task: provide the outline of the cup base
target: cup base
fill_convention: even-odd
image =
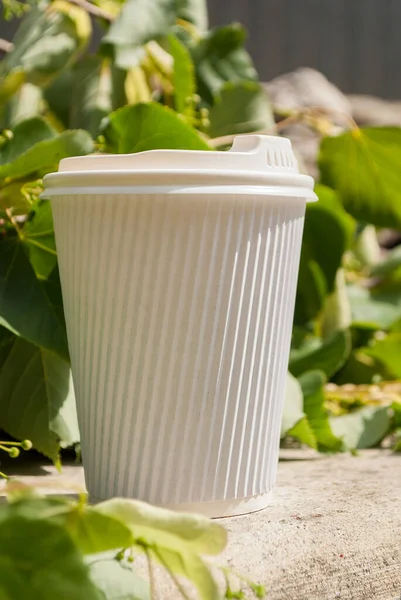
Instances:
[[[272,500],[273,493],[270,490],[269,492],[243,498],[217,501],[209,501],[178,504],[169,504],[163,505],[163,508],[183,512],[190,512],[200,514],[210,518],[224,518],[244,515],[262,510],[268,507]],[[90,496],[90,504],[96,504],[104,500]]]

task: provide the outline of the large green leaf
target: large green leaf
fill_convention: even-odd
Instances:
[[[73,70],[73,83],[72,88],[73,102],[71,102],[70,127],[87,129],[94,138],[98,135],[101,121],[109,112],[117,109],[127,103],[124,90],[124,80],[126,74],[110,64],[110,62],[97,56],[88,56],[79,61]]]
[[[112,88],[111,70],[109,64],[104,60],[96,56],[87,56],[74,67],[73,74],[73,85],[72,92],[74,100],[71,105],[70,127],[75,128],[86,128],[94,138],[98,133],[101,120],[113,109],[111,100]]]
[[[297,379],[288,372],[287,377],[286,388],[284,400],[284,404],[281,425],[281,439],[285,436],[289,430],[293,428],[298,422],[302,420],[305,416],[303,409],[303,395],[301,387]]]
[[[40,118],[32,118],[17,124],[13,131],[13,137],[5,142],[0,148],[0,180],[7,178],[17,179],[39,173],[43,174],[48,171],[55,170],[59,161],[66,157],[87,154],[93,151],[93,141],[87,132],[82,130],[68,131],[58,135]]]
[[[173,58],[173,80],[175,107],[176,111],[189,117],[193,117],[194,106],[195,82],[194,67],[191,56],[187,48],[181,43],[177,37],[169,35],[169,51]]]
[[[150,587],[148,583],[137,574],[133,565],[110,558],[97,557],[93,557],[93,561],[89,564],[90,576],[93,582],[100,591],[102,600],[151,600]]]
[[[113,557],[116,551],[130,546],[132,542],[132,532],[122,522],[112,517],[100,513],[87,504],[73,501],[67,497],[43,496],[33,494],[31,488],[22,493],[15,498],[11,495],[9,500],[13,506],[13,513],[25,518],[36,519],[44,518],[58,525],[66,527],[76,546],[83,554],[88,555],[88,560],[92,556],[109,551],[114,551]]]
[[[53,460],[57,460],[59,445],[71,445],[79,440],[79,434],[71,373],[68,364],[55,355],[20,338],[15,339],[0,367],[0,422],[3,429],[18,439],[30,439],[37,450],[48,456]]]
[[[218,137],[233,134],[238,134],[273,128],[274,122],[272,111],[264,89],[258,82],[250,81],[242,81],[240,82],[229,82],[224,84],[221,88],[219,94],[209,112],[210,126],[209,134],[213,137]]]
[[[352,224],[337,199],[335,192],[323,186],[315,186],[319,199],[317,203],[308,204],[306,214],[299,272],[295,316],[295,322],[300,325],[316,317],[322,309],[326,298],[334,289],[337,271],[341,265],[343,255],[349,244],[353,228]]]
[[[50,202],[40,200],[33,206],[28,220],[23,229],[23,242],[28,251],[30,261],[37,276],[42,279],[47,279],[57,264],[57,257],[52,215]]]
[[[6,127],[10,129],[14,127],[20,122],[40,115],[42,111],[43,99],[43,92],[41,88],[29,83],[25,83],[20,88],[13,96],[7,106],[7,110],[5,120]]]
[[[318,370],[323,372],[329,380],[344,364],[352,350],[350,331],[339,331],[320,343],[318,347],[307,348],[292,354],[289,365],[290,372],[295,376],[301,376],[305,371]]]
[[[119,520],[129,527],[135,538],[145,540],[149,546],[159,546],[174,549],[190,550],[202,554],[216,555],[223,551],[227,541],[227,535],[225,529],[220,525],[200,515],[176,512],[161,508],[155,507],[139,501],[120,499],[113,499],[98,504],[94,510]]]
[[[361,351],[365,354],[375,359],[385,366],[386,370],[392,374],[394,378],[401,379],[401,333],[391,333],[385,337],[374,342],[372,346],[364,348]]]
[[[154,0],[150,2],[146,0],[126,0],[120,13],[110,27],[108,32],[102,41],[103,50],[107,52],[111,46],[114,50],[114,54],[117,65],[124,69],[136,66],[142,57],[142,53],[137,51],[146,43],[166,35],[177,19],[177,0]]]
[[[193,50],[193,54],[198,86],[198,92],[204,100],[212,106],[214,99],[226,82],[237,82],[247,80],[256,81],[258,77],[251,59],[244,46],[246,38],[245,29],[240,25],[236,23],[227,26],[214,28],[207,33]]]
[[[311,428],[316,438],[319,451],[337,451],[341,450],[343,445],[341,440],[333,434],[329,421],[327,412],[324,405],[324,385],[327,381],[324,373],[318,370],[314,370],[304,373],[299,379],[304,397],[304,410]]]
[[[3,506],[0,531],[0,598],[6,600],[20,600],[24,599],[41,600],[52,600],[56,598],[65,598],[69,600],[98,600],[102,598],[90,578],[88,569],[68,534],[62,527],[44,520],[32,520],[13,515],[12,507],[7,509]]]
[[[61,127],[68,128],[70,127],[70,119],[71,105],[73,100],[71,91],[75,82],[73,70],[72,68],[66,68],[60,73],[58,77],[53,80],[43,91],[44,98],[50,110],[51,117],[56,118],[57,122]]]
[[[346,210],[358,220],[383,227],[401,227],[401,172],[399,167],[401,159],[401,129],[394,127],[355,129],[336,137],[327,137],[322,140],[319,162],[322,183],[326,184],[337,190]]]
[[[0,324],[16,334],[48,350],[55,352],[68,361],[68,350],[66,333],[55,312],[44,289],[35,274],[23,247],[16,237],[0,241]]]
[[[205,141],[200,137],[197,131],[182,121],[176,113],[156,103],[148,103],[125,107],[109,115],[104,133],[110,145],[112,151],[119,153],[130,153],[156,149],[175,149],[208,150],[209,148]]]
[[[373,447],[379,443],[386,435],[390,427],[390,419],[387,407],[375,407],[367,406],[358,411],[340,416],[330,418],[330,424],[333,431],[338,437],[342,439],[346,447],[350,449],[360,449]]]
[[[396,298],[379,293],[375,293],[359,285],[348,285],[348,294],[350,299],[352,314],[352,323],[354,327],[375,330],[388,330],[401,316],[401,306]]]
[[[50,5],[45,2],[28,12],[22,20],[13,41],[13,49],[0,64],[0,97],[6,97],[6,86],[10,87],[10,82],[19,77],[19,86],[25,81],[38,85],[46,85],[71,62],[77,57],[89,39],[91,32],[91,21],[85,10],[79,7],[61,0],[57,0]]]

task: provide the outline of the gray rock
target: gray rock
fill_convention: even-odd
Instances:
[[[350,104],[353,118],[359,126],[396,126],[401,127],[401,102],[384,100],[376,97],[363,95],[350,95],[347,97]]]
[[[312,107],[319,107],[329,112],[333,111],[331,118],[335,123],[344,125],[344,119],[340,116],[344,114],[347,118],[351,116],[351,106],[346,96],[321,73],[311,68],[300,68],[295,71],[278,77],[264,85],[270,99],[277,113]],[[316,178],[318,174],[316,162],[321,136],[304,125],[295,124],[281,130],[282,134],[290,139],[300,164],[300,170],[309,174]]]
[[[320,72],[310,68],[299,68],[293,72],[280,76],[265,84],[266,89],[274,106],[282,110],[291,110],[304,107],[319,107],[341,113],[351,117],[351,106],[346,96]]]

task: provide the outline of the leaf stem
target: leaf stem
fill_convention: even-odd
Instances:
[[[20,240],[23,240],[24,238],[21,228],[19,226],[17,221],[12,214],[12,212],[10,208],[6,207],[4,207],[5,212],[9,220],[13,226],[17,233]]]
[[[148,547],[147,546],[143,546],[146,555],[148,567],[149,576],[150,590],[150,600],[156,600],[156,588],[154,574],[153,566],[150,551]]]
[[[357,135],[360,131],[358,126],[354,119],[342,112],[317,106],[312,106],[302,109],[297,109],[292,112],[286,111],[281,111],[273,107],[273,112],[283,115],[285,118],[280,121],[270,128],[252,132],[255,135],[273,135],[283,129],[292,124],[301,122],[318,131],[322,135],[324,132],[322,127],[319,128],[317,122],[313,128],[313,121],[319,117],[336,115],[346,122],[350,129]],[[232,134],[208,140],[209,145],[216,147],[227,145],[232,143],[237,134]]]
[[[110,23],[114,21],[116,17],[103,9],[93,4],[87,0],[67,0],[71,3],[76,5],[80,7],[93,16],[101,18],[108,21]]]
[[[168,566],[165,562],[162,556],[158,553],[156,548],[152,548],[152,550],[156,555],[158,559],[164,567],[169,574],[179,592],[185,600],[191,600],[180,582],[173,571],[170,570]]]
[[[7,53],[12,51],[14,47],[13,43],[4,39],[0,38],[0,52]]]

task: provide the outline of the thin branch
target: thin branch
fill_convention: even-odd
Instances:
[[[87,12],[93,16],[101,18],[109,22],[113,22],[115,20],[115,16],[111,14],[103,9],[93,4],[87,0],[68,0],[69,2],[78,6],[82,8]]]
[[[150,600],[156,600],[156,587],[153,567],[152,560],[149,548],[147,547],[143,547],[147,560],[149,577],[150,589]]]
[[[272,127],[267,129],[260,130],[252,133],[252,135],[273,135],[282,129],[295,122],[300,122],[300,115],[297,111],[297,113],[279,122]],[[209,145],[213,147],[217,147],[231,144],[237,136],[237,134],[232,134],[208,140]]]
[[[12,51],[14,46],[13,43],[4,39],[0,38],[0,52],[8,53],[8,52]]]
[[[271,128],[253,132],[254,134],[267,135],[273,135],[290,125],[296,123],[302,123],[319,131],[323,134],[321,130],[318,129],[317,125],[313,126],[313,121],[323,117],[336,116],[345,122],[352,131],[359,131],[359,127],[353,118],[339,111],[317,106],[312,106],[302,109],[296,110],[291,114],[277,123]],[[236,136],[236,134],[234,134],[207,140],[212,147],[217,147],[231,144]],[[284,114],[288,115],[288,111]],[[273,106],[274,113],[275,111]]]

